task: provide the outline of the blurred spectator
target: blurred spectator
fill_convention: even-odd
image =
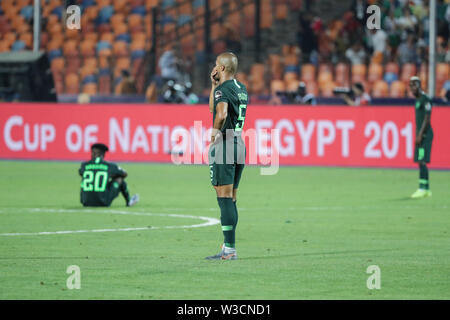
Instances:
[[[86,104],[90,103],[90,95],[86,93],[82,93],[80,94],[79,94],[77,98],[77,102],[80,104]]]
[[[400,64],[411,63],[416,63],[418,57],[417,53],[417,49],[415,41],[415,37],[411,32],[408,36],[407,40],[408,41],[401,43],[398,49],[398,60]]]
[[[299,19],[299,25],[298,40],[299,46],[303,54],[303,61],[309,64],[310,60],[311,53],[318,50],[318,42],[315,34],[312,29],[312,25],[313,19],[312,15],[308,12],[304,13],[305,12],[300,12]]]
[[[450,80],[447,80],[444,85],[442,89],[442,91],[441,98],[445,101],[443,102],[449,103],[450,101]]]
[[[317,104],[315,96],[311,93],[308,93],[307,90],[306,86],[304,82],[300,82],[297,91],[294,96],[294,102],[298,104],[304,104],[315,105]]]
[[[418,23],[417,18],[413,15],[411,13],[409,6],[405,6],[403,9],[402,15],[395,19],[396,25],[400,28],[406,32],[407,31],[413,31]]]
[[[122,70],[122,80],[120,84],[121,85],[120,94],[123,95],[130,95],[137,94],[137,90],[135,81],[134,79],[127,70]]]
[[[450,48],[447,48],[447,44],[448,42],[444,40],[437,45],[437,54],[436,59],[437,57],[437,63],[450,63]]]
[[[158,65],[161,71],[161,76],[166,83],[168,80],[180,81],[182,77],[179,66],[180,64],[180,60],[177,56],[177,51],[174,45],[172,48],[164,52],[161,56],[159,60]]]
[[[355,18],[360,24],[366,26],[367,16],[366,10],[367,11],[368,4],[367,0],[353,0],[351,7],[351,11],[352,11]]]
[[[383,55],[386,50],[387,44],[387,35],[385,31],[381,29],[374,29],[369,31],[368,40],[369,38],[369,45],[373,50],[373,54],[375,54],[380,51]]]
[[[241,44],[239,40],[239,35],[234,27],[230,23],[226,23],[224,26],[224,38],[227,50],[232,52],[238,55],[241,51]]]
[[[367,105],[371,102],[371,98],[364,90],[364,86],[360,83],[354,83],[352,87],[350,93],[346,93],[342,94],[342,97],[348,105],[354,106]]]
[[[352,46],[352,47],[348,48],[345,53],[346,58],[350,61],[352,65],[365,64],[366,62],[366,53],[360,41],[356,41]]]

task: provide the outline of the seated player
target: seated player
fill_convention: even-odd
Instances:
[[[139,200],[139,194],[130,197],[125,179],[128,175],[122,168],[115,164],[104,160],[105,154],[108,150],[107,146],[101,143],[97,143],[91,146],[91,161],[83,162],[79,169],[79,173],[82,178],[81,185],[80,202],[85,206],[110,206],[113,200],[121,193],[125,199],[126,206],[134,206]]]

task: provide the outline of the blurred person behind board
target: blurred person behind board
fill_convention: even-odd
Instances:
[[[343,92],[342,97],[348,105],[354,106],[367,105],[371,102],[371,97],[364,91],[364,87],[360,82],[353,84],[351,89],[351,93],[344,93]]]
[[[316,105],[317,104],[315,96],[311,93],[308,93],[304,82],[300,82],[298,88],[296,93],[295,91],[294,101],[295,103],[302,104]]]
[[[122,74],[121,89],[120,91],[121,95],[130,95],[137,94],[137,90],[135,81],[134,79],[127,70],[122,70],[121,73]]]

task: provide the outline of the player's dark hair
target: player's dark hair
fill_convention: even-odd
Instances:
[[[359,83],[355,83],[354,86],[359,90],[363,92],[364,92],[364,85],[363,87],[362,83],[358,82]]]
[[[96,149],[100,151],[101,151],[102,154],[104,154],[108,151],[109,151],[108,147],[105,144],[101,143],[96,143],[91,146],[91,150]]]

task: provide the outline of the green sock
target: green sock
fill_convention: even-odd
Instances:
[[[236,221],[235,208],[232,198],[222,198],[218,197],[217,199],[221,212],[221,224],[224,237],[224,243],[226,247],[235,248],[235,225]]]
[[[237,226],[238,220],[238,212],[237,208],[236,201],[233,201],[235,212],[235,220],[234,229],[235,231]]]
[[[422,189],[428,190],[429,188],[429,178],[428,169],[426,165],[424,164],[419,164],[419,188]]]

